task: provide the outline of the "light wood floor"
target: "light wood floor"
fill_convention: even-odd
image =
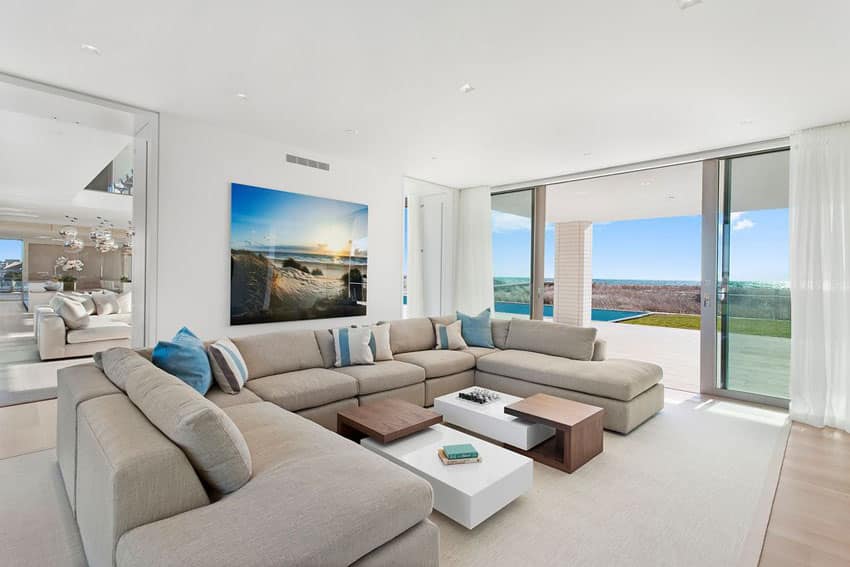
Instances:
[[[760,567],[825,566],[850,565],[850,435],[833,429],[819,429],[796,423],[792,428],[769,523],[761,560]],[[56,399],[40,402],[0,408],[0,459],[45,449],[55,446],[56,417]],[[689,394],[672,392],[681,397]]]
[[[829,428],[819,429],[794,422],[785,455],[760,563],[761,567],[810,566],[850,566],[850,434]]]

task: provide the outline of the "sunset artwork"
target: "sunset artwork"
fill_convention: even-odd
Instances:
[[[368,205],[232,183],[231,188],[231,294],[230,317],[232,325],[367,315],[367,269]]]

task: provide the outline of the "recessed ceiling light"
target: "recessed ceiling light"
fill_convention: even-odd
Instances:
[[[753,124],[754,121],[751,119],[745,119],[741,121],[740,120],[740,125],[744,126]]]
[[[645,181],[640,182],[641,187],[642,186],[650,186],[652,183],[652,181],[647,180]]]
[[[432,160],[436,160],[439,159],[435,156],[432,156],[431,159]]]
[[[584,151],[583,156],[588,157],[593,155],[592,152],[585,152]]]
[[[576,190],[575,195],[579,195],[579,196],[583,195],[587,195],[588,192],[586,191],[577,191]]]
[[[464,83],[459,89],[461,93],[466,94],[470,93],[475,90],[475,87],[468,83]]]
[[[674,195],[669,195],[668,194],[667,199],[673,200],[676,199],[676,196]]]
[[[345,133],[349,135],[355,135],[359,134],[359,131],[360,130],[351,128],[349,129],[344,130]]]
[[[85,44],[85,43],[80,46],[81,50],[94,55],[100,56],[101,52],[99,48],[91,44]]]
[[[703,0],[678,0],[679,5],[680,9],[684,10],[692,7],[698,4],[701,4]]]
[[[239,92],[234,96],[242,102],[244,102],[248,100],[248,98],[247,94],[240,92]]]

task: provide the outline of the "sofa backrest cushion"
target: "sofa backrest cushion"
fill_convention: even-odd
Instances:
[[[232,338],[246,362],[248,369],[249,380],[262,377],[300,370],[325,367],[325,363],[317,341],[316,333],[311,330],[300,330],[296,331],[281,331],[244,337]]]
[[[490,323],[491,327],[493,343],[496,348],[503,349],[507,348],[506,344],[511,321],[508,319],[491,319]]]
[[[114,347],[96,354],[94,357],[95,364],[102,369],[104,373],[111,382],[123,392],[127,391],[127,381],[132,374],[140,369],[145,369],[152,365],[150,358],[143,355],[129,348],[119,347]]]
[[[94,292],[91,296],[95,304],[97,315],[108,315],[120,313],[120,306],[117,294],[107,291],[101,292]]]
[[[436,344],[434,327],[431,319],[423,317],[421,318],[415,318],[390,321],[390,343],[393,354],[427,350],[431,350],[435,348]]]
[[[459,311],[455,314],[462,323],[462,333],[464,341],[470,346],[489,348],[494,348],[490,321],[491,317],[491,311],[489,307],[476,315],[471,315],[465,314]]]
[[[512,349],[530,351],[578,360],[588,361],[592,359],[597,329],[588,327],[579,327],[558,323],[517,319],[511,319],[506,344],[507,349]]]
[[[59,291],[56,295],[70,298],[81,303],[89,315],[96,315],[96,307],[91,295],[86,293],[70,292],[64,293]]]
[[[334,366],[335,358],[335,347],[332,332],[330,329],[315,330],[316,339],[323,361],[324,368],[330,368]]]
[[[246,442],[242,434],[225,412],[181,380],[163,371],[136,354],[145,364],[135,366],[129,373],[126,385],[129,398],[162,433],[183,450],[203,482],[215,492],[221,494],[231,493],[241,487],[251,478],[252,470],[251,456]]]

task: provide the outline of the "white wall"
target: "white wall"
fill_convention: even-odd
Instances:
[[[160,150],[156,337],[167,340],[184,324],[204,338],[255,334],[279,329],[322,328],[401,317],[403,224],[403,183],[400,171],[378,170],[345,160],[317,154],[283,143],[252,137],[163,113],[160,120]],[[363,317],[262,324],[231,327],[229,323],[229,288],[230,182],[364,203],[369,205],[369,282],[368,315]],[[329,162],[332,170],[327,172],[285,162],[286,152]]]

